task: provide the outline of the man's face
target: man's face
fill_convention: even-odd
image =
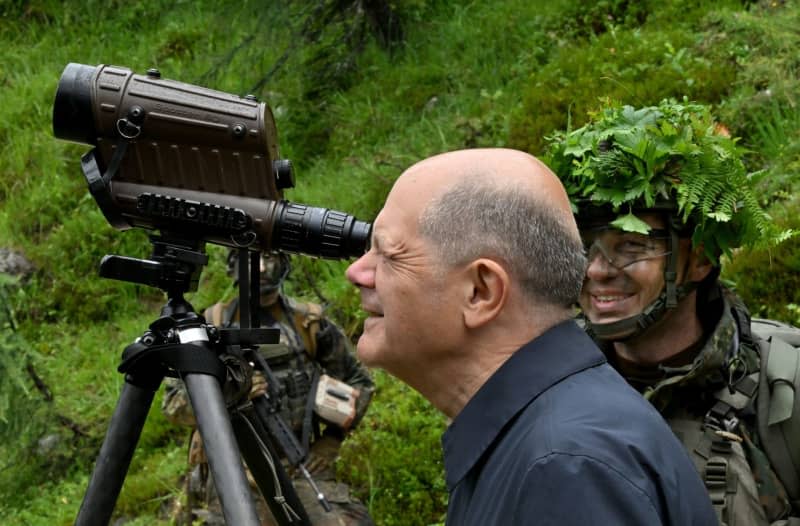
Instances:
[[[667,258],[667,243],[665,239],[651,237],[610,228],[581,230],[588,248],[588,265],[579,301],[584,313],[592,323],[607,324],[638,315],[659,296],[665,285],[663,274]],[[641,218],[655,230],[663,230],[666,226],[662,217],[654,214],[642,214]]]
[[[369,314],[357,346],[358,356],[366,365],[383,368],[394,373],[416,367],[425,366],[425,360],[435,359],[438,349],[443,348],[455,317],[453,308],[448,310],[448,298],[452,296],[454,287],[448,283],[447,271],[442,271],[430,243],[418,234],[418,219],[423,207],[421,195],[425,195],[424,183],[417,184],[412,180],[398,180],[373,225],[372,243],[369,251],[350,266],[345,275],[360,289],[363,309]]]
[[[269,292],[276,291],[280,286],[286,276],[287,270],[286,264],[279,255],[271,254],[262,254],[260,258],[260,286],[263,291]]]

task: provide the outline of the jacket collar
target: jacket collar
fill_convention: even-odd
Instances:
[[[605,357],[588,336],[572,319],[553,327],[518,350],[494,373],[469,401],[442,436],[442,442],[447,485],[450,492],[461,481],[492,445],[510,421],[542,393],[563,379],[582,370],[605,363]]]

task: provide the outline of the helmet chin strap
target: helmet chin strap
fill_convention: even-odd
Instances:
[[[607,341],[623,341],[642,333],[662,319],[666,312],[676,307],[680,301],[697,288],[698,282],[687,282],[679,286],[676,284],[679,249],[679,240],[678,231],[671,217],[669,223],[670,236],[669,257],[664,272],[665,285],[660,295],[639,314],[625,319],[609,323],[593,323],[586,317],[586,330],[593,339]]]

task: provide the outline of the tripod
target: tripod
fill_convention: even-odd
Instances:
[[[105,256],[100,267],[100,276],[158,287],[167,293],[167,300],[160,315],[134,343],[126,347],[118,370],[125,374],[125,381],[75,522],[77,526],[105,526],[109,522],[155,394],[165,376],[178,376],[184,381],[194,413],[227,524],[238,526],[257,526],[259,522],[241,460],[243,455],[275,518],[281,526],[309,525],[310,521],[291,484],[271,441],[283,431],[274,410],[262,396],[255,405],[250,400],[239,404],[230,416],[221,389],[232,368],[237,368],[237,356],[243,361],[243,352],[253,352],[257,344],[278,342],[277,331],[258,328],[258,294],[252,297],[249,280],[258,285],[258,253],[252,253],[250,259],[240,256],[240,297],[242,325],[240,329],[218,330],[206,322],[183,297],[184,293],[196,288],[202,268],[207,262],[203,240],[164,235],[151,237],[153,251],[150,261],[118,256]],[[234,349],[233,360],[222,361],[219,356],[224,349]],[[306,455],[299,449],[295,454],[302,461]],[[318,491],[321,504],[328,504]]]

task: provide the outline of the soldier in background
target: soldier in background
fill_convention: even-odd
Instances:
[[[289,258],[284,254],[270,253],[261,256],[260,319],[261,327],[281,330],[279,344],[262,347],[261,353],[280,384],[282,418],[294,431],[299,441],[308,424],[314,428],[305,432],[311,436],[310,453],[305,465],[333,509],[326,513],[320,504],[315,493],[300,472],[287,467],[295,489],[313,524],[327,526],[365,526],[373,524],[364,505],[352,497],[346,484],[335,481],[334,462],[346,433],[358,424],[365,413],[374,389],[370,374],[356,359],[342,330],[323,315],[322,306],[312,303],[300,303],[284,295],[280,287],[290,272]],[[194,427],[189,453],[189,471],[186,477],[187,509],[180,513],[179,524],[201,524],[211,526],[225,523],[187,395],[182,381],[169,380],[161,409],[171,422]],[[314,374],[320,374],[320,382],[337,383],[346,390],[355,389],[355,403],[350,415],[338,415],[336,423],[320,417],[317,411],[307,416]],[[239,323],[239,307],[237,298],[229,302],[216,304],[205,310],[206,320],[218,327],[237,327]],[[248,472],[262,525],[277,524]],[[263,394],[267,388],[265,377],[258,371],[253,375],[250,399]],[[228,255],[228,273],[238,282],[238,258],[236,250]]]
[[[660,411],[689,452],[707,488],[721,525],[800,525],[800,401],[794,399],[800,390],[800,330],[777,322],[753,320],[739,297],[719,281],[721,257],[738,247],[777,243],[787,235],[774,226],[759,206],[735,141],[712,118],[707,106],[664,100],[659,106],[639,108],[612,106],[593,116],[593,121],[578,130],[553,135],[548,162],[569,191],[589,261],[579,302],[588,331],[606,353],[611,364]]]

